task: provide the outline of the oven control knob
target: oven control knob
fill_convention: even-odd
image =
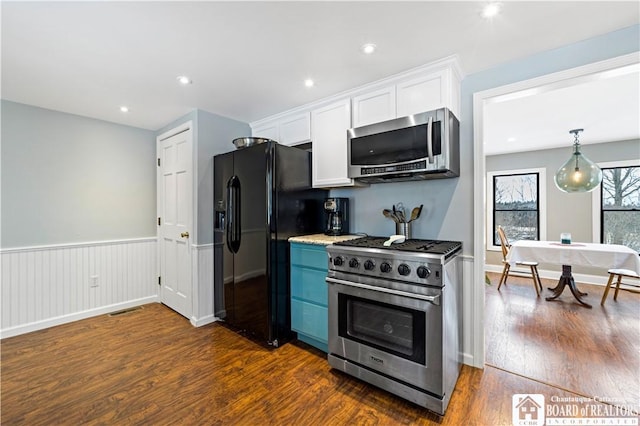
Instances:
[[[430,274],[431,273],[429,269],[428,268],[424,266],[420,266],[419,268],[418,266],[417,273],[418,277],[423,279],[428,277]]]
[[[366,260],[364,263],[364,269],[368,271],[370,271],[374,269],[375,267],[375,263],[371,260]]]
[[[392,268],[390,264],[386,262],[383,262],[380,266],[380,268],[381,272],[386,273],[387,273],[391,272]]]
[[[359,261],[355,258],[351,258],[349,262],[349,266],[352,268],[358,268],[359,266]]]
[[[408,265],[404,264],[400,264],[398,267],[398,273],[403,276],[409,275],[409,274],[411,271],[410,267]]]
[[[340,256],[333,258],[333,264],[336,266],[342,266],[344,263],[344,259]]]

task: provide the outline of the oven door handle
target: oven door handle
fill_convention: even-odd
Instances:
[[[326,277],[326,281],[330,284],[337,284],[349,286],[363,289],[395,295],[405,297],[427,301],[435,305],[440,305],[440,295],[433,296],[429,296],[420,294],[410,293],[382,287],[367,285],[368,284],[357,283],[350,281],[342,280],[330,277]]]

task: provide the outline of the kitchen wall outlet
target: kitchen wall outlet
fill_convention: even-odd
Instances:
[[[91,275],[93,276],[90,276],[90,287],[98,287],[99,285],[99,276],[95,275]]]

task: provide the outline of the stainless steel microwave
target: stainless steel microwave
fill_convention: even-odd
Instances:
[[[460,162],[459,137],[459,122],[453,113],[446,108],[431,111],[351,129],[347,130],[349,164],[348,177],[366,183],[373,183],[455,177],[459,175]]]

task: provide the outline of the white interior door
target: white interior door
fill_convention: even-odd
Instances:
[[[192,190],[193,186],[192,177],[193,160],[192,155],[192,131],[190,126],[183,126],[157,138],[157,151],[159,160],[157,188],[158,192],[158,240],[161,295],[161,302],[189,319],[192,315],[191,246],[193,215]]]

